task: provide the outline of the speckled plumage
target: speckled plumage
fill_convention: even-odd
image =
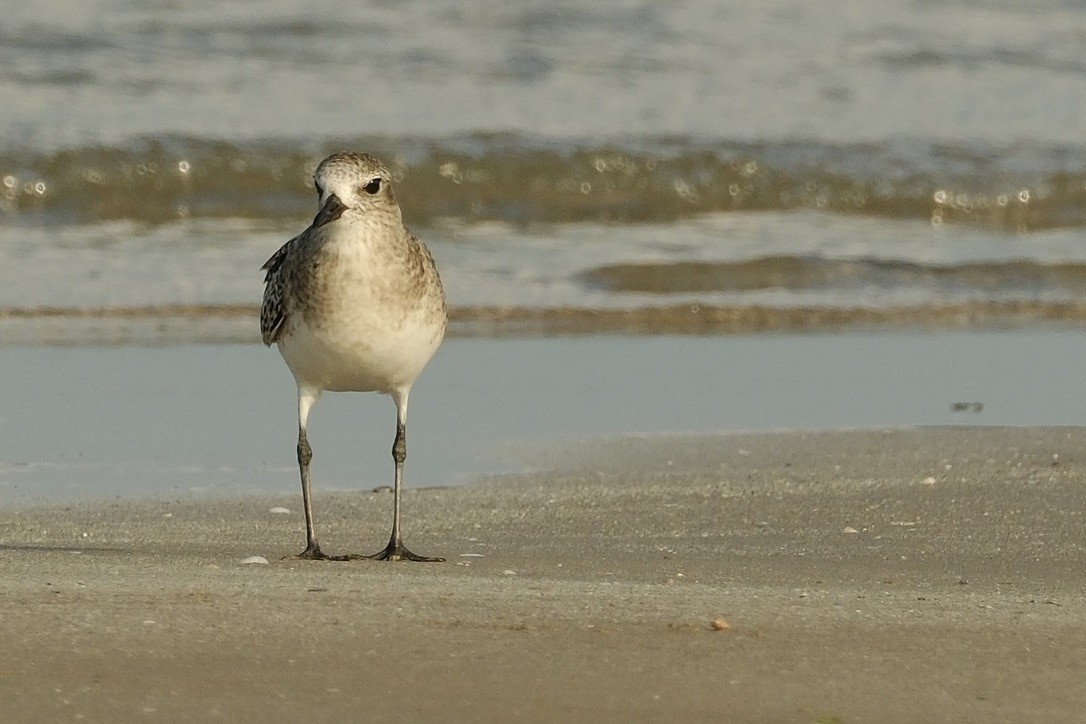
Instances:
[[[319,334],[346,334],[361,338],[354,341],[363,347],[375,329],[365,329],[364,321],[389,331],[401,331],[408,325],[436,335],[438,344],[446,325],[446,301],[434,261],[425,246],[405,228],[391,187],[391,174],[378,160],[367,154],[342,153],[322,161],[315,174],[323,208],[328,195],[340,196],[336,188],[357,188],[359,179],[382,178],[382,188],[371,197],[363,191],[358,200],[367,202],[364,207],[350,206],[335,220],[319,224],[321,213],[306,230],[283,245],[261,268],[267,272],[260,321],[263,341],[267,346],[296,331],[300,324]],[[369,362],[360,358],[357,363],[364,366]]]
[[[323,160],[313,175],[321,206],[310,227],[281,247],[262,267],[266,272],[260,323],[264,344],[276,343],[298,385],[299,429],[298,453],[307,523],[307,546],[302,558],[330,558],[320,552],[313,529],[308,466],[312,453],[305,435],[308,413],[323,391],[376,391],[392,395],[397,407],[397,432],[393,450],[396,467],[393,534],[388,547],[377,557],[423,559],[407,551],[399,540],[399,507],[408,398],[411,386],[443,340],[447,316],[445,297],[434,261],[426,247],[404,227],[388,169],[369,154],[340,153]]]

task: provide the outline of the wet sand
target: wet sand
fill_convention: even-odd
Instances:
[[[638,335],[738,335],[755,333],[932,330],[1016,330],[1045,325],[1074,331],[1086,324],[1086,304],[1072,301],[1005,301],[983,300],[965,303],[955,302],[884,307],[779,307],[742,304],[732,306],[691,303],[612,309],[568,307],[462,306],[450,308],[449,338],[568,336],[608,334]],[[224,304],[171,304],[139,307],[0,307],[0,331],[7,343],[65,345],[94,344],[190,344],[253,343],[259,340],[255,324],[259,311],[254,305]]]
[[[0,718],[10,721],[198,720],[431,721],[1077,722],[1086,704],[1086,574],[1083,525],[1086,496],[1086,428],[924,428],[914,430],[628,438],[540,451],[535,462],[549,472],[493,478],[469,487],[408,491],[406,540],[418,553],[447,555],[447,564],[327,563],[279,560],[302,546],[300,497],[134,502],[0,511]],[[392,497],[384,492],[329,493],[316,490],[322,546],[329,552],[373,552],[385,544]],[[252,555],[270,563],[242,565]]]

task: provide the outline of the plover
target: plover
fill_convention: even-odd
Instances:
[[[401,539],[400,516],[409,393],[413,384],[443,340],[447,319],[446,298],[432,257],[426,247],[404,227],[388,168],[369,154],[337,153],[320,162],[313,176],[320,207],[310,227],[283,245],[261,268],[267,271],[260,320],[263,343],[276,343],[298,386],[298,455],[306,528],[306,547],[296,558],[342,560],[369,558],[385,560],[439,561],[445,559],[419,556],[406,549]],[[323,391],[372,391],[391,395],[398,415],[392,453],[394,461],[394,507],[391,537],[386,548],[377,554],[329,556],[320,550],[314,528],[309,466],[313,455],[306,433],[308,415]]]

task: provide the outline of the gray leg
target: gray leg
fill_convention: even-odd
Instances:
[[[329,556],[321,552],[316,536],[312,506],[310,475],[310,465],[313,455],[306,433],[306,425],[309,411],[319,395],[319,392],[315,393],[299,389],[299,427],[297,449],[297,456],[301,479],[306,530],[307,545],[304,551],[289,558],[313,560],[346,560],[346,556]]]
[[[394,395],[398,413],[396,433],[392,453],[395,465],[393,526],[389,542],[385,549],[378,553],[362,557],[379,560],[405,560],[425,562],[443,562],[445,558],[420,556],[411,552],[402,542],[400,531],[400,517],[403,471],[407,451],[406,444],[406,423],[408,390]]]

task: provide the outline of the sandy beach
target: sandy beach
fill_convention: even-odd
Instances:
[[[1086,373],[1086,60],[1086,2],[856,2],[336,3],[333,12],[296,0],[265,4],[55,0],[0,8],[0,665],[0,724],[11,722],[668,722],[836,724],[1086,722]],[[318,218],[331,193],[352,210],[318,256],[287,266],[292,286],[354,293],[305,307],[301,319],[335,344],[332,362],[377,351],[391,380],[338,380],[304,365],[316,386],[402,389],[438,328],[436,303],[424,334],[409,333],[417,310],[385,302],[415,289],[425,257],[394,276],[369,263],[416,249],[409,240],[340,245],[338,229],[375,230],[402,222],[433,255],[450,317],[445,338],[412,387],[403,542],[446,563],[298,562],[305,535],[297,462],[299,382],[279,351],[258,344],[267,259]],[[376,553],[389,541],[397,410],[387,394],[326,394],[307,422],[319,546],[328,554]],[[315,177],[321,159],[343,151],[375,155],[390,173],[343,185]],[[406,341],[335,338],[358,321]],[[379,189],[383,213],[366,216]]]
[[[911,430],[625,438],[538,451],[540,473],[492,478],[465,488],[411,490],[406,501],[407,542],[420,553],[447,556],[446,564],[281,561],[302,546],[300,502],[296,497],[144,501],[0,511],[0,717],[7,721],[401,721],[1078,722],[1086,703],[1086,574],[1082,517],[1086,506],[1086,430],[1078,428],[924,428]],[[392,499],[388,492],[327,493],[316,489],[316,512],[323,548],[332,553],[376,551],[385,543]]]

